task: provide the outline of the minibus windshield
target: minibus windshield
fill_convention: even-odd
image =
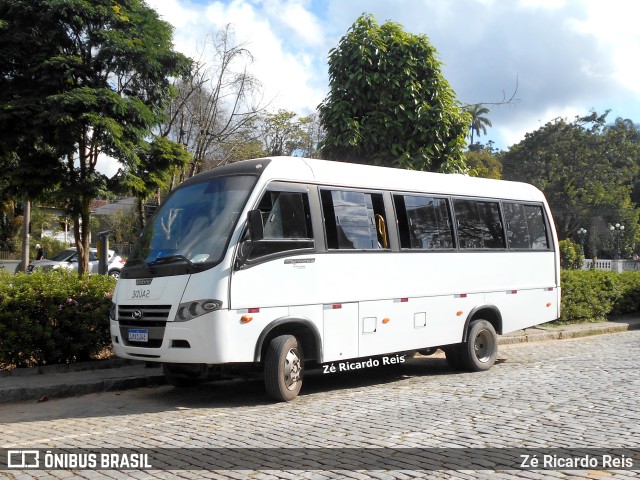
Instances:
[[[144,229],[140,237],[134,246],[125,267],[142,267],[166,275],[177,263],[190,269],[195,266],[199,269],[212,266],[220,262],[226,249],[230,236],[256,180],[255,176],[243,175],[210,178],[179,188],[163,203]]]

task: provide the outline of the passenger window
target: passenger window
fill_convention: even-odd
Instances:
[[[503,207],[507,229],[507,236],[509,248],[514,249],[541,250],[549,250],[549,244],[542,206],[513,203],[504,202]]]
[[[314,244],[311,223],[308,194],[300,192],[267,191],[261,200],[258,208],[262,215],[264,234],[264,239],[254,245],[249,260],[262,256],[299,249],[313,248]]]
[[[389,249],[389,243],[386,219],[384,211],[384,202],[382,194],[352,191],[321,190],[321,195],[327,239],[327,248],[332,249],[356,249],[360,250],[381,249]]]
[[[401,248],[430,250],[443,249],[454,249],[454,244],[448,202],[443,198],[439,198],[403,195],[395,195],[394,200],[400,236]]]
[[[457,226],[458,236],[460,248],[465,249],[502,249],[506,248],[503,228],[500,216],[499,206],[498,202],[463,199],[454,199],[454,209]]]

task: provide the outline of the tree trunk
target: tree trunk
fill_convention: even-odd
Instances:
[[[76,246],[78,254],[78,274],[82,275],[89,272],[89,257],[90,235],[90,199],[84,196],[82,196],[80,200],[80,213],[79,217],[75,219],[74,226],[74,234]]]
[[[31,211],[31,204],[30,200],[25,200],[23,208],[23,235],[22,256],[21,269],[22,273],[27,271],[27,267],[30,261],[30,233]]]

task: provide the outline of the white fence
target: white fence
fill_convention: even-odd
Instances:
[[[634,260],[624,260],[596,259],[594,264],[594,259],[585,259],[582,269],[585,270],[593,269],[604,270],[609,270],[619,272],[640,270],[640,261]]]

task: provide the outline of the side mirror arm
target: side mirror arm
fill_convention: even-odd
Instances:
[[[243,269],[246,265],[248,259],[253,249],[254,245],[260,242],[264,237],[264,231],[262,221],[262,213],[258,210],[252,210],[248,212],[247,219],[247,231],[243,239],[239,244],[236,262],[236,269]]]

